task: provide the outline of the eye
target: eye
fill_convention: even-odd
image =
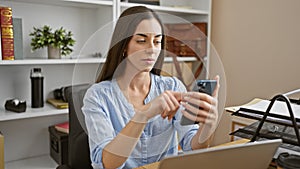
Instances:
[[[161,40],[155,40],[154,43],[157,44],[161,44],[162,43]]]
[[[139,39],[135,41],[138,43],[145,43],[147,41],[144,39]]]

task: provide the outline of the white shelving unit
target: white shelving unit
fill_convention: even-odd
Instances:
[[[0,122],[3,122],[11,120],[16,120],[29,118],[40,117],[51,116],[67,114],[69,110],[65,109],[55,109],[52,105],[48,104],[45,104],[43,108],[30,108],[30,107],[26,109],[26,112],[22,113],[16,113],[9,111],[5,111],[7,110],[0,109]]]
[[[2,61],[1,60],[0,65],[12,65],[10,66],[17,65],[56,65],[73,64],[88,64],[103,63],[105,62],[105,58],[91,58],[87,59],[35,59],[17,60],[11,61],[5,60],[7,61]]]
[[[93,83],[96,77],[97,72],[101,66],[105,62],[105,58],[91,58],[90,56],[97,52],[105,54],[108,48],[114,23],[122,11],[130,7],[144,4],[121,2],[121,0],[1,0],[0,5],[4,5],[12,7],[13,13],[13,17],[22,18],[23,38],[23,60],[5,61],[0,61],[0,75],[1,79],[0,84],[1,87],[0,104],[0,131],[4,134],[5,142],[5,163],[7,169],[18,168],[23,169],[54,168],[58,165],[49,157],[49,141],[48,126],[68,120],[68,109],[57,109],[45,102],[44,108],[31,108],[31,93],[29,73],[31,68],[40,67],[44,76],[44,99],[52,97],[52,90],[65,86],[82,83]],[[46,48],[32,52],[30,48],[30,39],[29,34],[34,27],[39,27],[45,25],[49,25],[55,29],[62,26],[73,33],[76,43],[70,58],[78,58],[75,56],[83,56],[78,59],[46,59]],[[210,35],[211,0],[160,0],[161,6],[151,5],[144,5],[161,13],[165,13],[192,22],[208,22],[208,39]],[[23,113],[15,113],[4,110],[4,104],[6,99],[17,98],[26,100],[27,104],[27,110]],[[177,61],[184,62],[193,62],[198,61],[193,57],[178,57]],[[172,58],[168,57],[164,59],[166,63],[172,63]],[[170,20],[170,22],[176,22],[176,20]],[[169,23],[169,20],[162,20]]]
[[[93,64],[100,63],[98,64],[104,63],[106,59],[104,58],[89,58],[87,59],[32,59],[20,60],[16,60],[12,61],[4,60],[0,62],[0,66],[9,65],[13,66],[14,65],[55,65],[74,64]],[[177,60],[181,62],[192,62],[198,60],[194,57],[178,57]],[[172,57],[165,57],[164,61],[167,62],[172,62]]]
[[[177,8],[165,6],[147,5],[143,5],[160,12],[165,12],[175,14],[177,13],[178,14],[191,15],[189,14],[200,15],[209,15],[209,11],[207,10],[190,9],[182,8]],[[141,5],[142,4],[132,3],[121,2],[120,5],[123,8],[127,8],[139,5]]]

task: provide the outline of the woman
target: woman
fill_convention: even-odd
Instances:
[[[87,90],[84,100],[84,105],[82,109],[84,113],[89,136],[89,141],[92,164],[95,168],[132,168],[158,161],[168,155],[176,155],[178,151],[178,140],[181,147],[184,151],[202,148],[208,146],[209,139],[203,140],[201,135],[208,131],[203,131],[205,124],[211,125],[217,117],[217,100],[218,86],[212,97],[203,93],[195,92],[187,92],[185,87],[181,81],[174,77],[169,77],[161,76],[160,73],[164,58],[163,54],[164,48],[164,36],[163,25],[155,12],[143,6],[139,6],[130,8],[124,11],[117,22],[113,35],[107,59],[97,80],[97,83]],[[180,126],[180,120],[183,115],[190,119],[201,123],[200,128],[199,125]],[[194,113],[190,115],[187,111]],[[200,105],[202,109],[197,109]]]

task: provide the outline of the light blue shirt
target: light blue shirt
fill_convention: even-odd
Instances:
[[[104,81],[93,85],[88,89],[84,99],[84,105],[82,108],[84,115],[89,137],[89,143],[91,155],[92,166],[95,168],[104,168],[102,162],[102,152],[104,147],[115,138],[118,133],[122,130],[135,114],[133,105],[128,102],[119,87],[115,79],[108,81]],[[181,106],[174,118],[170,121],[163,119],[159,114],[150,120],[149,120],[136,146],[127,160],[120,168],[132,168],[159,161],[166,156],[177,155],[178,151],[178,139],[180,145],[184,151],[191,150],[191,140],[197,131],[199,125],[181,126],[180,121],[182,115],[180,112]],[[167,90],[185,92],[186,88],[181,81],[174,77],[159,76],[151,74],[151,89],[144,102],[146,104],[162,93]]]

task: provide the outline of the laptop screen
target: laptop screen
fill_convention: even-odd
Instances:
[[[267,140],[227,146],[215,147],[187,152],[181,155],[169,157],[167,157],[161,161],[159,165],[159,169],[187,169],[225,169],[267,169],[272,160],[275,153],[276,153],[277,149],[282,141],[281,139],[277,139],[273,140]]]

